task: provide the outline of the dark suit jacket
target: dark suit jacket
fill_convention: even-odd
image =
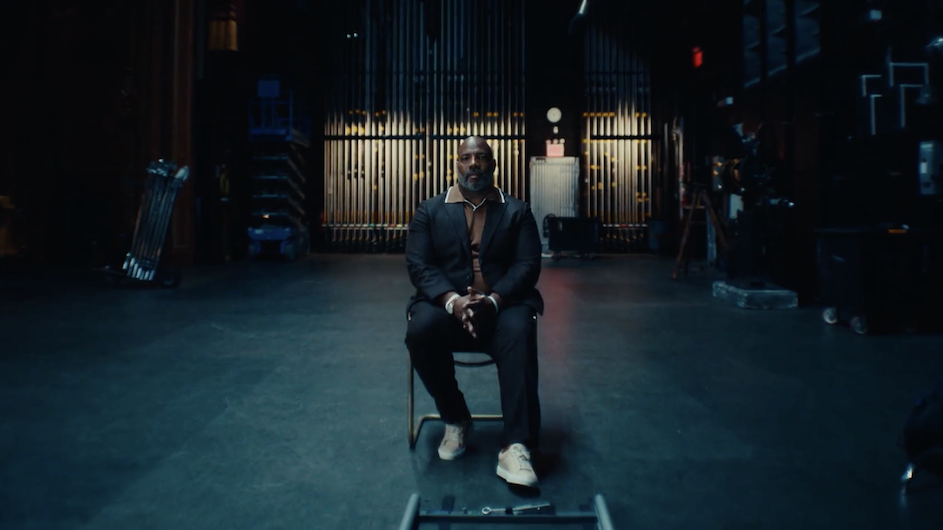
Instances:
[[[407,312],[419,300],[431,301],[452,290],[464,296],[473,279],[470,242],[463,203],[445,203],[447,192],[421,202],[409,224],[406,248],[406,260],[410,278],[417,291],[408,303]],[[505,202],[489,201],[479,252],[482,275],[492,289],[502,297],[504,306],[526,304],[542,315],[544,308],[543,299],[536,287],[541,269],[541,244],[535,219],[528,205],[522,201],[505,194]]]

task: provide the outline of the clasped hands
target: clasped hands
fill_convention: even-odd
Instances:
[[[493,317],[496,313],[494,305],[490,299],[485,294],[471,287],[467,287],[467,294],[455,300],[453,307],[453,315],[460,320],[465,330],[475,338],[477,339],[480,325],[484,320]]]

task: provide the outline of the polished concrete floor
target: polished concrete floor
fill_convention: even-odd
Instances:
[[[855,336],[848,329],[824,326],[816,309],[755,313],[728,307],[711,298],[706,276],[670,282],[670,263],[654,257],[617,257],[546,264],[540,283],[549,308],[540,322],[541,392],[545,426],[539,497],[520,496],[495,476],[498,425],[480,424],[464,460],[443,463],[434,455],[442,425],[427,424],[414,452],[407,447],[404,305],[411,292],[402,256],[316,256],[293,264],[245,263],[192,272],[178,290],[107,287],[79,279],[0,283],[0,529],[396,529],[411,492],[420,493],[424,509],[438,509],[446,496],[454,496],[456,508],[478,509],[544,500],[572,510],[598,492],[605,496],[617,529],[873,529],[943,527],[943,487],[925,489],[903,498],[897,484],[905,462],[897,437],[915,394],[943,374],[943,342],[938,336]],[[474,412],[497,412],[499,402],[494,368],[460,372],[459,378]],[[417,409],[431,412],[431,400],[420,390]]]

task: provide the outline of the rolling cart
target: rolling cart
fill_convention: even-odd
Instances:
[[[291,91],[284,88],[276,77],[259,80],[257,96],[250,105],[250,148],[252,152],[251,177],[252,221],[248,229],[248,253],[251,259],[266,254],[278,254],[290,262],[310,252],[310,238],[305,208],[306,199],[305,189],[307,184],[305,151],[309,146],[309,139],[299,127],[305,122],[296,115]]]
[[[189,167],[178,168],[173,162],[158,160],[150,164],[146,170],[148,175],[145,185],[130,247],[120,269],[111,265],[106,266],[100,270],[106,278],[116,280],[129,278],[137,281],[158,283],[161,287],[171,288],[175,287],[181,282],[181,273],[179,269],[165,266],[161,260],[176,199],[179,191],[189,177]]]

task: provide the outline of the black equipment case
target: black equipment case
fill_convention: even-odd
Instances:
[[[599,232],[599,221],[594,218],[570,217],[557,217],[549,214],[544,221],[544,228],[549,238],[548,244],[550,252],[556,257],[563,253],[573,253],[591,258],[595,256]]]
[[[939,323],[940,309],[940,273],[939,247],[933,234],[902,229],[832,228],[816,230],[816,252],[819,300],[827,307],[822,318],[831,325],[846,320],[857,333],[866,334],[870,325],[904,324],[911,331],[922,324],[932,322],[934,326]]]

